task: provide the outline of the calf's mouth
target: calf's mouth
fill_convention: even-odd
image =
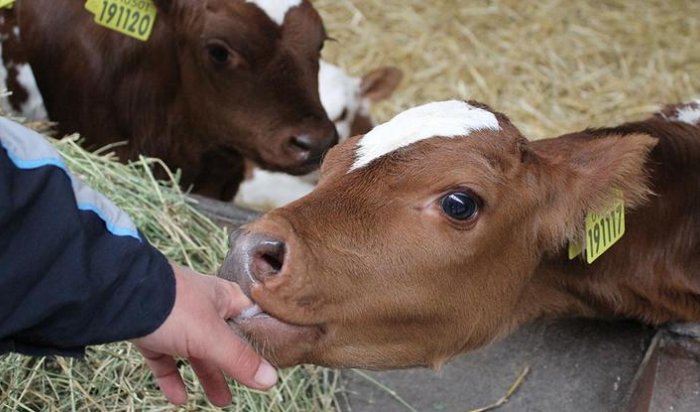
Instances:
[[[229,324],[238,334],[244,338],[260,353],[272,363],[278,367],[288,367],[303,363],[310,362],[310,355],[315,343],[319,341],[322,331],[320,326],[311,326],[297,325],[290,323],[264,312],[258,305],[254,305],[246,309],[235,319],[229,320]]]
[[[278,367],[286,367],[311,361],[311,353],[316,349],[324,333],[323,325],[302,325],[286,319],[284,313],[278,309],[266,308],[265,303],[256,301],[253,290],[265,288],[258,278],[261,265],[270,265],[270,270],[280,270],[282,263],[263,252],[274,249],[275,245],[250,235],[240,229],[231,235],[231,249],[217,276],[236,283],[254,304],[244,310],[236,317],[228,321],[229,325],[241,336],[251,343],[261,354]],[[264,296],[274,298],[267,290]],[[261,258],[264,264],[257,262]]]

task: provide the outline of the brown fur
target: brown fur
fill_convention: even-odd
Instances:
[[[117,150],[122,159],[132,159],[141,154],[162,158],[171,168],[181,168],[184,186],[194,185],[195,192],[222,199],[231,199],[243,177],[243,158],[249,158],[267,168],[298,174],[308,173],[318,165],[322,148],[332,145],[336,140],[334,128],[321,106],[318,94],[318,61],[325,34],[319,15],[308,1],[290,10],[283,26],[279,27],[257,7],[241,0],[155,0],[160,12],[150,41],[140,42],[96,25],[91,14],[84,10],[84,0],[22,0],[15,6],[25,50],[52,120],[59,122],[61,133],[80,131],[91,148],[119,141],[129,141]],[[306,157],[289,144],[291,136],[310,135],[320,152]],[[228,48],[231,58],[225,65],[217,65],[208,54],[214,40]]]
[[[478,131],[465,138],[430,139],[408,146],[348,174],[358,137],[333,149],[324,161],[319,187],[307,197],[272,212],[235,235],[230,256],[220,272],[223,277],[240,282],[256,303],[275,318],[265,320],[265,328],[256,318],[235,325],[281,366],[306,362],[345,367],[390,368],[440,364],[457,354],[477,348],[521,325],[536,318],[580,316],[635,319],[654,325],[672,321],[700,321],[700,127],[654,119],[607,129],[588,130],[547,140],[528,142],[504,115],[497,114],[502,131]],[[568,261],[567,244],[580,238],[585,213],[603,209],[613,189],[622,189],[627,207],[627,232],[621,240],[591,265],[579,259]],[[444,194],[458,188],[476,193],[483,202],[477,218],[464,222],[453,221],[443,214],[437,202]],[[285,242],[285,253],[279,271],[262,272],[254,239],[261,236]]]

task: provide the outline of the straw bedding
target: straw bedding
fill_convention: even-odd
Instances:
[[[403,85],[392,99],[375,107],[376,120],[386,120],[402,109],[428,101],[451,98],[477,99],[507,114],[528,137],[536,138],[643,117],[660,103],[677,102],[700,96],[700,2],[692,0],[598,1],[539,0],[463,1],[453,0],[315,0],[335,41],[328,44],[323,56],[357,76],[379,65],[395,65],[406,73]],[[85,361],[62,359],[34,359],[13,355],[0,358],[0,410],[159,410],[168,408],[139,357],[127,343],[91,348]],[[126,209],[152,241],[171,258],[211,274],[225,255],[226,234],[192,209],[174,184],[155,182],[147,166],[158,161],[146,159],[126,167],[104,154],[89,154],[79,148],[73,137],[57,144],[75,171]],[[303,367],[290,370],[276,390],[266,395],[238,389],[232,410],[297,411],[334,409],[342,387],[336,372],[314,367]],[[188,409],[210,409],[188,367],[182,367],[193,393]]]
[[[386,120],[402,109],[429,101],[450,98],[477,99],[508,115],[529,138],[547,137],[591,126],[610,125],[620,121],[639,118],[663,103],[677,102],[700,96],[700,2],[689,0],[589,0],[585,1],[553,0],[524,1],[518,0],[483,1],[437,0],[385,0],[379,1],[317,0],[316,4],[323,14],[330,36],[338,40],[325,46],[324,57],[357,75],[379,65],[395,65],[404,70],[406,77],[401,87],[391,100],[376,107],[376,120]]]

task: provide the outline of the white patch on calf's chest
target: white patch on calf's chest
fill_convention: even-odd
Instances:
[[[27,100],[21,104],[20,114],[30,120],[44,120],[48,118],[42,97],[38,89],[34,75],[28,63],[18,65],[18,75],[17,79],[22,88],[24,88],[28,94]]]
[[[8,91],[7,80],[8,76],[8,72],[2,55],[3,50],[1,41],[0,43],[0,93],[4,93]],[[9,96],[2,96],[0,99],[0,107],[4,113],[8,113],[13,112],[9,100]]]
[[[679,108],[676,115],[672,120],[685,123],[692,125],[700,125],[700,99],[699,99],[681,108]]]
[[[319,91],[321,102],[329,118],[334,122],[341,142],[347,139],[350,134],[351,124],[363,104],[360,94],[360,79],[348,75],[339,67],[323,61],[320,61],[319,80]]]
[[[23,58],[19,62],[12,60],[14,56],[10,56],[10,60],[5,61],[3,57],[3,42],[20,42],[20,34],[19,27],[14,26],[11,34],[4,34],[0,40],[0,90],[7,90],[13,92],[9,89],[8,80],[16,80],[19,90],[14,90],[14,92],[21,91],[26,92],[27,96],[26,100],[22,102],[11,102],[9,96],[0,98],[0,107],[7,113],[15,113],[29,120],[46,120],[48,116],[32,70],[29,64]],[[10,79],[8,78],[11,76],[17,76]]]
[[[303,0],[247,0],[248,3],[252,3],[258,6],[262,10],[276,23],[281,26],[283,23],[286,15],[289,10],[300,5]]]
[[[264,211],[283,206],[313,191],[314,186],[312,183],[306,182],[300,177],[279,173],[256,169],[252,177],[242,183],[234,201],[238,205]]]
[[[472,106],[465,102],[456,100],[429,103],[407,110],[401,113],[388,122],[378,126],[368,133],[358,142],[355,161],[349,171],[350,172],[363,167],[375,160],[401,148],[423,140],[435,137],[443,137],[450,138],[468,135],[476,130],[500,130],[499,122],[494,114],[486,110]]]
[[[338,118],[345,107],[347,99],[346,92],[346,76],[340,68],[336,66],[321,60],[319,71],[319,92],[322,104],[329,118],[332,120]]]

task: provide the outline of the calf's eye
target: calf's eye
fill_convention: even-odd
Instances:
[[[224,46],[218,45],[210,45],[208,49],[211,60],[215,63],[221,65],[228,63],[230,57],[230,53]]]
[[[453,219],[462,221],[467,220],[473,217],[477,214],[479,207],[478,201],[473,194],[462,192],[454,192],[448,194],[441,199],[440,204],[443,211],[446,215]]]

